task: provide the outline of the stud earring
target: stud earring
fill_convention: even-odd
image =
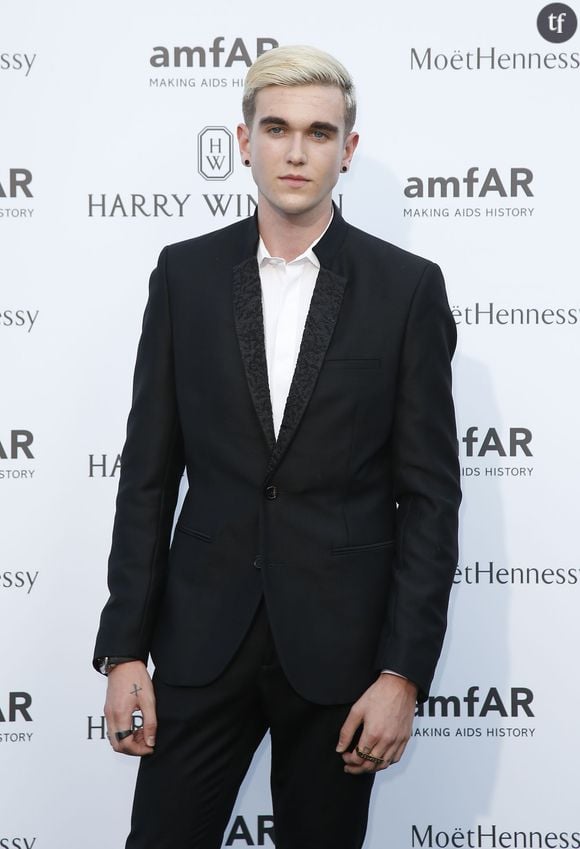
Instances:
[[[247,167],[251,166],[249,165],[251,164],[249,159],[245,159],[244,161],[244,165]]]
[[[346,173],[348,171],[348,167],[347,165],[343,165],[341,169],[342,174],[343,173]]]

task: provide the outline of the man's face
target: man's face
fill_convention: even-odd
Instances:
[[[331,193],[343,165],[349,165],[358,141],[358,134],[352,133],[345,137],[344,128],[344,98],[340,88],[320,85],[307,85],[294,87],[270,86],[259,91],[256,97],[256,112],[251,128],[241,125],[237,128],[242,159],[250,159],[253,176],[258,188],[261,204],[267,204],[273,212],[287,216],[301,216],[307,221],[329,209]]]

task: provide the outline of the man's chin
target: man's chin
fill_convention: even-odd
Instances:
[[[316,199],[300,197],[293,197],[289,198],[279,199],[273,202],[270,199],[269,204],[279,215],[290,218],[294,218],[302,216],[309,216],[314,212],[322,210],[330,202],[329,198]]]

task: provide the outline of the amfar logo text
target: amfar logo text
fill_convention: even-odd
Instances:
[[[224,846],[256,846],[275,845],[274,822],[272,815],[258,815],[255,831],[253,833],[243,816],[237,815],[234,820],[231,828],[225,840]]]
[[[445,198],[474,197],[483,198],[494,193],[498,197],[517,197],[522,194],[532,198],[533,193],[530,187],[533,180],[533,173],[530,169],[513,167],[501,178],[498,168],[489,168],[485,174],[480,172],[479,166],[469,167],[464,177],[449,176],[421,177],[415,176],[407,178],[407,185],[404,190],[405,196],[409,198]]]
[[[0,441],[0,459],[18,459],[21,453],[28,459],[35,459],[30,447],[34,438],[32,433],[27,430],[11,430],[9,440],[5,440],[6,448]]]
[[[480,691],[479,686],[470,686],[465,696],[430,696],[427,701],[417,706],[415,715],[420,717],[425,716],[434,717],[438,716],[445,717],[451,716],[456,717],[486,717],[490,714],[495,714],[502,717],[517,717],[522,713],[529,717],[535,716],[530,706],[533,701],[534,695],[530,689],[523,687],[512,687],[504,698],[500,697],[499,689],[491,686],[485,693]]]
[[[29,187],[32,179],[32,174],[28,169],[20,168],[10,168],[3,180],[0,180],[0,198],[14,198],[18,197],[19,193],[31,199],[33,195]]]
[[[15,722],[21,719],[27,722],[31,722],[32,718],[29,711],[32,701],[31,695],[26,692],[9,692],[7,705],[4,710],[0,707],[0,722]]]
[[[254,60],[268,50],[279,46],[277,40],[270,38],[257,38],[253,58],[242,38],[235,38],[232,44],[227,49],[222,43],[226,40],[222,35],[214,38],[212,45],[208,47],[198,46],[176,46],[171,48],[162,46],[153,47],[154,52],[150,59],[150,64],[155,68],[168,67],[195,67],[205,68],[208,64],[208,53],[211,54],[211,67],[231,67],[236,63],[242,63],[248,68]],[[225,56],[225,60],[221,58]]]
[[[529,457],[533,456],[529,446],[532,439],[532,431],[526,428],[509,428],[502,441],[497,429],[492,427],[482,432],[476,425],[468,428],[465,434],[461,439],[462,443],[466,446],[465,453],[467,457],[483,457],[491,453],[504,457],[508,456],[513,457],[517,456],[518,452]]]

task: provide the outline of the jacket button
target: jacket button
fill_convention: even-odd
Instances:
[[[262,555],[257,555],[254,560],[253,566],[257,569],[261,569],[263,564],[263,559]]]
[[[278,491],[276,485],[270,485],[265,488],[265,497],[269,500],[275,500],[278,496]]]

